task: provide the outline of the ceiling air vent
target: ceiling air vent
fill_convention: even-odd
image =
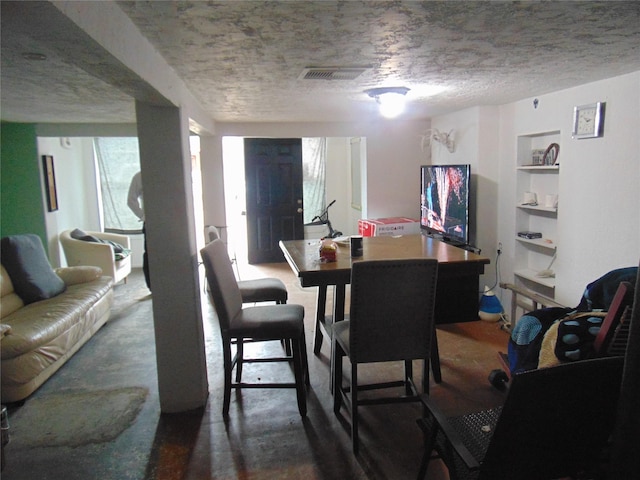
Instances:
[[[368,67],[306,67],[302,72],[298,78],[305,80],[352,80],[356,78],[370,68]]]

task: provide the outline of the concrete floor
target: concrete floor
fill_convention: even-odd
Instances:
[[[128,282],[115,286],[116,300],[111,319],[71,360],[21,406],[10,406],[9,413],[11,441],[6,448],[6,465],[1,475],[4,480],[32,479],[307,479],[415,479],[422,454],[422,436],[414,420],[421,415],[417,404],[374,406],[360,409],[360,454],[356,458],[351,451],[349,426],[344,409],[340,417],[334,416],[329,388],[329,346],[326,341],[318,358],[312,352],[315,289],[301,289],[287,263],[242,268],[242,279],[269,275],[281,277],[287,285],[291,302],[305,305],[311,387],[308,393],[308,415],[303,421],[298,414],[294,390],[251,390],[232,395],[230,414],[226,422],[222,416],[222,374],[219,332],[216,319],[207,299],[203,298],[210,398],[205,408],[186,414],[162,415],[159,409],[152,314],[152,298],[144,285],[141,271],[135,269]],[[496,324],[479,321],[438,327],[443,383],[431,383],[431,396],[447,415],[458,414],[491,407],[502,403],[504,394],[493,388],[486,379],[490,371],[499,367],[496,352],[506,348],[508,335]],[[107,392],[124,387],[142,387],[149,392],[137,416],[116,438],[106,441],[89,441],[73,447],[55,444],[56,430],[63,431],[69,427],[63,418],[53,419],[45,425],[33,423],[38,402],[55,396],[87,392]],[[245,367],[245,374],[250,377],[291,376],[290,370],[281,365],[274,367]],[[400,366],[384,364],[368,369],[364,377],[388,379]],[[428,474],[430,480],[448,479],[444,466],[437,460],[431,464]],[[33,429],[39,429],[53,441],[33,444]],[[91,419],[95,412],[66,412],[70,415],[82,415],[99,427],[104,418]]]

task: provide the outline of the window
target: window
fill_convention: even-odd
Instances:
[[[322,213],[326,205],[326,166],[327,144],[326,138],[302,138],[303,192],[304,214],[303,223],[310,223],[314,217]]]
[[[94,138],[94,149],[100,180],[100,194],[104,231],[120,233],[140,233],[143,225],[128,206],[127,201],[129,186],[132,178],[140,169],[138,142],[137,137],[114,137],[104,138]]]

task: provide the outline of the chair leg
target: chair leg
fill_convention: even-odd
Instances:
[[[236,381],[238,384],[241,380],[243,365],[243,338],[239,338],[237,339],[236,362]]]
[[[310,377],[309,372],[308,359],[306,345],[306,336],[303,329],[302,333],[301,348],[303,371],[305,378],[305,383],[306,387],[310,387]]]
[[[321,329],[320,323],[325,321],[324,320],[326,308],[327,285],[319,285],[317,292],[316,317],[314,333],[314,353],[317,357],[319,355],[322,346],[323,336]]]
[[[422,393],[427,394],[429,393],[429,369],[430,365],[429,364],[429,359],[425,358],[424,360],[423,358],[422,373]]]
[[[436,436],[438,432],[438,428],[434,425],[432,429],[428,429],[424,419],[420,418],[417,422],[424,435],[424,451],[421,462],[419,472],[417,476],[417,480],[425,480],[426,475],[431,458],[431,454],[435,445]]]
[[[331,369],[331,382],[334,401],[334,412],[336,415],[340,412],[342,397],[342,374],[343,370],[342,359],[344,354],[341,347],[339,346],[334,338],[332,342]]]
[[[431,350],[431,369],[432,367],[434,381],[437,383],[441,383],[442,379],[440,364],[438,344],[436,330],[434,326],[432,341]]]
[[[352,362],[351,375],[351,424],[352,444],[352,448],[354,455],[357,455],[359,450],[358,421],[358,393],[357,370],[357,363]]]
[[[231,339],[223,339],[223,353],[224,375],[224,386],[223,409],[223,416],[228,416],[230,401],[231,392],[232,372]]]
[[[287,356],[292,356],[292,340],[288,339],[284,339],[280,341],[284,349]],[[277,304],[275,305],[282,305],[287,303],[286,300],[284,301],[277,300],[275,303]]]
[[[291,341],[287,339],[283,339],[282,341],[281,339],[281,344],[287,356],[291,356],[292,354],[292,352]]]
[[[414,394],[412,387],[413,373],[413,364],[412,360],[405,360],[405,380],[404,378],[405,386],[405,395],[410,396]]]
[[[304,341],[304,337],[298,337],[293,343],[293,356],[294,372],[296,387],[297,401],[299,410],[301,417],[305,417],[307,412],[305,386],[304,361],[302,356],[305,349],[302,343]]]

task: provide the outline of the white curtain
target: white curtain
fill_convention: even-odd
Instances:
[[[140,169],[138,141],[137,137],[110,137],[108,138],[94,138],[94,150],[100,178],[100,186],[103,217],[103,227],[105,231],[120,233],[140,233],[143,225],[127,206],[128,189],[132,178]]]
[[[304,220],[304,223],[310,223],[313,217],[322,213],[326,205],[326,165],[327,143],[326,138],[302,138],[303,177]]]

